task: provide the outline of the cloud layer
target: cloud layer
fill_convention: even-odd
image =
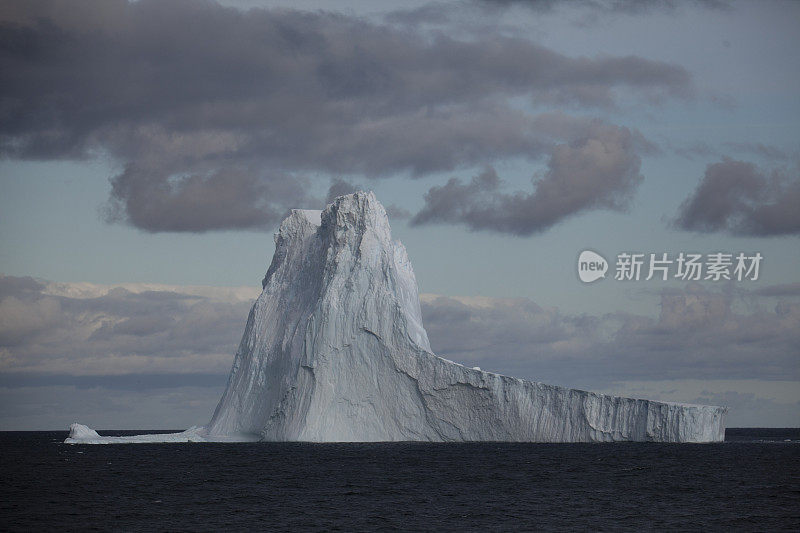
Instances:
[[[791,285],[741,292],[711,290],[690,284],[683,289],[664,289],[660,294],[660,315],[656,318],[625,313],[598,315],[571,315],[554,308],[542,308],[529,299],[469,299],[427,295],[422,298],[423,318],[436,354],[499,372],[539,379],[545,377],[564,383],[589,376],[596,380],[675,379],[800,379],[797,363],[800,352],[800,310],[797,287]],[[187,384],[205,383],[209,375],[226,375],[257,289],[83,285],[54,283],[6,276],[0,278],[0,376],[0,385],[8,385],[11,374],[30,385],[40,378],[48,385],[89,385],[111,376],[107,383],[124,388],[131,375],[163,387],[162,374],[197,376]],[[742,302],[758,308],[747,313],[739,309]],[[81,376],[83,380],[69,380],[59,375]]]
[[[5,157],[37,159],[86,158],[108,153],[123,169],[113,178],[108,217],[150,231],[194,231],[267,227],[288,208],[317,203],[299,178],[309,173],[361,175],[368,178],[400,173],[413,176],[485,165],[506,157],[549,158],[552,173],[576,164],[584,173],[594,140],[573,147],[554,144],[538,119],[513,104],[511,98],[523,98],[534,106],[557,104],[591,108],[616,106],[620,89],[650,99],[691,97],[693,89],[689,73],[678,65],[631,56],[569,57],[522,38],[499,37],[458,40],[442,35],[432,36],[335,13],[253,9],[246,12],[209,3],[178,0],[157,1],[91,0],[78,2],[34,0],[5,7],[1,16],[0,153]]]
[[[79,383],[55,376],[117,376],[115,383],[120,385],[126,380],[118,376],[173,374],[199,375],[202,382],[208,374],[226,375],[252,303],[251,298],[243,298],[241,290],[210,289],[206,290],[173,289],[162,287],[157,290],[133,286],[126,287],[70,286],[38,281],[32,279],[3,276],[0,280],[0,374],[12,373],[21,379],[41,379],[52,384]]]
[[[660,315],[656,318],[625,313],[612,313],[598,316],[565,314],[554,308],[543,308],[528,299],[458,299],[443,297],[423,298],[423,314],[434,351],[439,355],[489,370],[562,384],[589,383],[596,389],[611,381],[667,379],[719,380],[724,379],[800,380],[800,328],[800,304],[790,298],[764,302],[756,312],[741,312],[733,293],[709,290],[697,285],[689,285],[683,289],[664,289],[660,295]]]
[[[682,229],[701,232],[723,231],[736,235],[770,236],[800,234],[800,175],[783,171],[765,172],[752,163],[728,158],[721,161],[708,165],[704,175],[693,194],[688,197],[681,206],[674,224]]]
[[[137,427],[146,427],[158,419],[161,428],[205,422],[223,387],[252,302],[260,288],[173,287],[169,286],[68,284],[5,276],[0,277],[0,397],[7,401],[0,410],[0,424],[5,428],[51,428],[66,425],[78,418],[112,426],[122,409]],[[656,318],[633,314],[575,315],[540,306],[528,299],[462,298],[422,295],[422,312],[433,349],[439,356],[482,369],[556,384],[661,399],[688,401],[708,389],[707,398],[719,399],[732,385],[714,386],[717,381],[749,380],[751,395],[735,400],[752,412],[758,412],[771,383],[800,381],[800,307],[797,286],[774,286],[751,292],[707,290],[697,284],[664,291],[660,294],[660,313]],[[701,383],[701,390],[670,391],[688,380]],[[170,403],[171,414],[153,407],[153,397]],[[106,407],[96,405],[96,397],[105,397]],[[57,404],[46,404],[50,397],[63,397]],[[791,393],[777,400],[791,400]],[[624,384],[639,384],[636,390]]]

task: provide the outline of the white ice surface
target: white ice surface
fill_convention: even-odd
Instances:
[[[178,433],[147,434],[127,436],[101,436],[95,431],[84,425],[75,423],[70,426],[70,434],[64,443],[73,444],[106,444],[137,443],[176,443],[199,442],[237,442],[260,441],[259,437],[251,434],[210,436],[204,427],[193,427]]]
[[[317,217],[314,211],[293,210],[275,235],[276,249],[259,297],[251,310],[226,388],[209,425],[177,434],[128,437],[99,437],[76,432],[66,442],[189,442],[247,440],[332,442],[341,441],[529,441],[550,442],[611,441],[711,442],[724,440],[724,408],[622,398],[521,380],[456,364],[433,354],[423,327],[416,279],[402,243],[393,242],[385,210],[371,192],[340,196]]]

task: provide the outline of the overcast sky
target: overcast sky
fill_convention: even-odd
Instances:
[[[251,305],[273,252],[272,233],[288,208],[321,208],[335,195],[370,188],[387,207],[394,234],[408,250],[421,288],[425,323],[434,351],[447,358],[506,374],[564,385],[647,398],[729,405],[731,426],[800,426],[800,149],[800,4],[793,2],[639,2],[623,0],[548,1],[376,2],[125,0],[0,1],[0,380],[0,429],[63,429],[76,420],[100,428],[180,428],[207,423],[221,392]],[[622,253],[761,253],[758,281],[613,280],[614,259]],[[586,285],[577,278],[577,256],[584,248],[599,252],[612,263],[608,278]]]

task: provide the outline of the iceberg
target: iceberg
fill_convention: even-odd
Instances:
[[[434,355],[423,324],[415,275],[403,244],[392,239],[386,211],[371,191],[337,197],[324,211],[292,210],[275,235],[276,251],[262,283],[263,291],[252,306],[224,393],[208,425],[175,434],[104,438],[85,426],[73,423],[67,443],[249,441],[369,442],[374,441],[490,441],[581,442],[644,441],[667,442],[715,442],[724,440],[726,408],[619,397],[533,382],[461,365]]]

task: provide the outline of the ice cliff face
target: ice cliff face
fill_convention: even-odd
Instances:
[[[619,441],[710,442],[724,439],[724,408],[656,402],[609,396],[535,383],[462,366],[433,355],[423,325],[414,273],[402,243],[393,242],[385,210],[372,193],[360,193],[339,197],[323,211],[293,210],[276,235],[276,251],[263,283],[263,292],[252,307],[225,391],[209,425],[200,432],[209,439],[246,439],[318,441],[386,441],[409,440],[436,441]]]

